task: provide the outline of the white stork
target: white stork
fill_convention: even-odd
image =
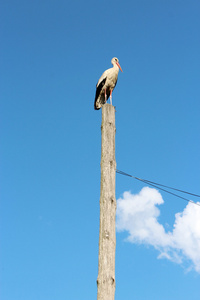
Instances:
[[[105,71],[100,78],[96,86],[96,92],[94,105],[94,109],[97,110],[98,110],[105,104],[109,97],[110,97],[110,102],[112,105],[112,92],[115,87],[117,83],[119,69],[123,72],[119,63],[119,62],[118,58],[114,57],[115,58],[112,58],[111,62],[113,65],[113,67]]]

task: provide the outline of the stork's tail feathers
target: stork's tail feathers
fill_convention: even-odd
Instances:
[[[101,105],[97,105],[96,101],[94,104],[94,108],[95,110],[99,110],[101,107]],[[99,104],[99,103],[98,102],[98,104]]]
[[[96,99],[95,100],[94,105],[94,109],[97,110],[98,110],[106,103],[104,95],[102,95]]]

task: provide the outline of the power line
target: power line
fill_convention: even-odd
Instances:
[[[182,199],[188,202],[190,202],[199,206],[200,206],[200,203],[197,203],[193,201],[181,196],[167,190],[163,188],[161,188],[161,186],[163,187],[177,191],[188,194],[193,196],[200,197],[200,195],[195,194],[178,189],[174,188],[161,184],[151,181],[144,179],[139,178],[135,176],[129,174],[119,170],[116,170],[117,173],[126,176],[131,177],[137,180],[142,181],[142,182],[159,189],[165,192]]]
[[[132,177],[139,180],[144,181],[147,183],[157,185],[168,188],[169,189],[175,190],[180,192],[188,194],[193,196],[200,197],[200,195],[195,194],[185,191],[175,188],[171,187],[158,183],[144,179],[141,179],[137,177],[130,175],[122,171],[118,170],[116,170],[117,173],[131,177]]]

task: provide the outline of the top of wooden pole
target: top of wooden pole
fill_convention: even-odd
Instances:
[[[102,124],[103,122],[103,117],[105,121],[109,121],[116,123],[115,122],[115,107],[111,104],[106,103],[106,105],[105,103],[102,107]],[[109,115],[109,120],[107,118]]]

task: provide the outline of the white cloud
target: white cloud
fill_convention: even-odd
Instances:
[[[128,231],[129,234],[127,239],[129,242],[150,245],[157,249],[160,253],[158,258],[166,258],[179,264],[187,260],[190,264],[190,268],[193,268],[200,273],[200,208],[189,202],[183,212],[175,214],[175,221],[172,232],[166,231],[162,224],[159,223],[159,219],[160,211],[157,206],[164,203],[163,199],[160,193],[155,189],[147,187],[144,187],[139,194],[134,195],[129,192],[124,192],[123,197],[117,200],[117,224],[116,222],[117,231]]]

